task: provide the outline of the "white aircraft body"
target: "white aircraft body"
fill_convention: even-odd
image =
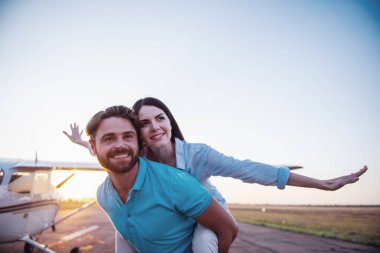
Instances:
[[[59,184],[54,187],[51,182],[51,174],[53,170],[77,170],[104,171],[100,164],[92,163],[44,162],[15,159],[0,159],[0,243],[23,241],[25,242],[24,253],[33,252],[34,248],[38,248],[45,252],[52,253],[52,250],[34,240],[34,236],[39,234],[51,227],[54,232],[56,224],[96,202],[95,200],[77,209],[59,220],[55,220],[59,207],[61,196],[57,190],[75,174],[72,174]]]

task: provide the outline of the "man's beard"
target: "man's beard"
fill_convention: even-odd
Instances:
[[[108,152],[105,157],[99,156],[97,156],[99,163],[106,169],[113,172],[120,174],[129,172],[136,164],[138,161],[138,155],[134,153],[133,149],[127,148],[115,148]],[[116,156],[117,155],[123,155],[121,154],[126,154],[129,156],[130,160],[129,162],[121,162],[118,164],[115,162],[111,162],[112,157]]]

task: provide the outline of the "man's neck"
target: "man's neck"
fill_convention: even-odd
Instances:
[[[126,203],[130,191],[136,179],[138,171],[139,166],[139,162],[136,162],[135,166],[129,171],[125,173],[116,173],[111,171],[107,171],[110,177],[114,187],[123,203]]]

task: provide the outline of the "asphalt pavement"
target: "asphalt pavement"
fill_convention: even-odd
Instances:
[[[314,236],[290,232],[242,223],[239,223],[240,230],[237,238],[230,249],[230,253],[294,253],[323,253],[327,252],[348,253],[371,253],[380,252],[380,248],[373,247],[352,243],[330,239]],[[69,253],[73,248],[78,247],[82,253],[114,253],[114,229],[110,222],[106,216],[96,204],[64,221],[56,226],[56,232],[51,231],[50,229],[44,232],[37,238],[40,243],[46,244],[53,250],[60,253]],[[24,243],[20,242],[14,243],[0,244],[0,253],[23,253]],[[59,215],[60,217],[69,211],[61,211]]]

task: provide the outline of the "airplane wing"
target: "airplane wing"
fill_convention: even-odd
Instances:
[[[4,169],[11,168],[30,168],[30,170],[73,170],[96,171],[101,171],[103,170],[102,166],[97,163],[79,162],[70,162],[48,161],[39,161],[20,159],[6,159],[0,158],[0,163]]]
[[[279,167],[286,167],[290,169],[290,170],[301,169],[305,167],[298,165],[290,165],[282,164],[278,164],[274,166]]]
[[[304,168],[302,167],[304,166],[294,165],[284,165],[287,167],[291,170],[300,169]]]

